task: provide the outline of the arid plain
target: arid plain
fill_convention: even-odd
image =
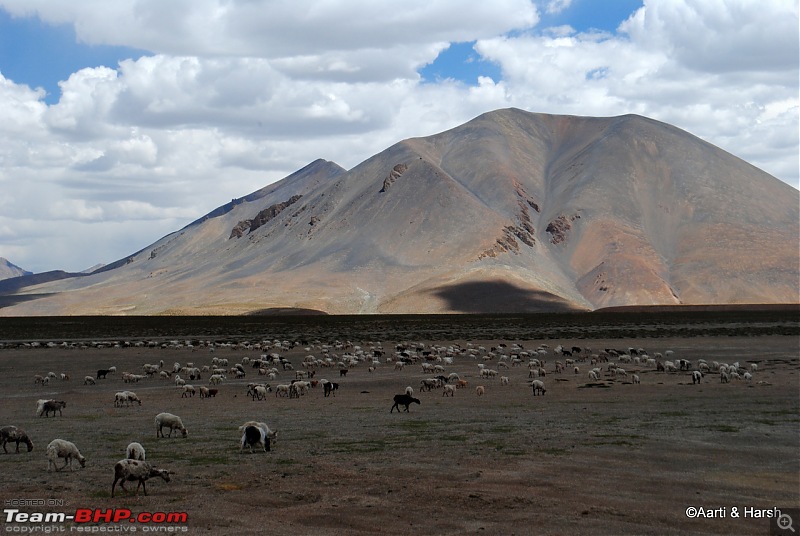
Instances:
[[[71,512],[78,508],[126,508],[138,512],[187,512],[189,533],[220,534],[768,534],[769,520],[732,516],[732,509],[800,508],[800,360],[797,310],[762,312],[668,314],[390,317],[347,317],[147,319],[5,319],[0,327],[0,426],[14,424],[27,431],[35,445],[33,452],[0,454],[2,500],[64,499],[65,506],[19,507],[21,511]],[[121,372],[141,373],[144,363],[207,365],[216,357],[234,363],[277,352],[299,369],[307,354],[323,359],[323,344],[339,359],[359,346],[371,357],[375,348],[385,352],[372,372],[364,361],[341,376],[338,367],[317,367],[315,377],[340,383],[336,396],[324,397],[320,387],[297,399],[270,395],[260,402],[247,396],[247,383],[266,381],[248,366],[246,378],[223,381],[215,398],[183,397],[171,381],[155,378],[124,384]],[[709,373],[695,386],[689,371],[666,373],[636,362],[620,363],[629,376],[612,376],[603,361],[601,381],[589,381],[590,361],[579,360],[559,375],[555,372],[556,346],[590,348],[593,355],[605,349],[643,349],[651,356],[671,350],[673,359],[706,360],[757,368],[752,379],[721,383],[719,373]],[[462,348],[445,367],[469,383],[450,398],[440,389],[420,393],[423,360],[396,371],[393,361],[398,343],[413,346]],[[141,441],[152,464],[175,471],[170,483],[150,479],[147,497],[121,494],[110,498],[113,469],[130,441]],[[528,365],[501,367],[500,353],[488,354],[503,343],[507,357],[516,343],[529,352],[546,343],[546,396],[532,396]],[[74,441],[88,461],[84,469],[48,473],[44,447],[55,437]],[[280,434],[269,453],[240,453],[238,427],[247,420],[265,421]],[[189,431],[188,438],[156,438],[154,416],[164,410],[180,415]],[[421,402],[406,413],[390,413],[392,397],[411,385]],[[68,402],[62,417],[36,417],[36,399],[55,398]],[[114,393],[127,389],[138,393],[142,406],[114,407]],[[689,519],[688,508],[725,509],[725,517]],[[479,362],[509,378],[509,385],[479,377]],[[118,373],[84,386],[84,376],[115,365]],[[70,373],[71,379],[35,386],[34,375]],[[282,348],[246,348],[244,343],[290,341]],[[296,373],[280,369],[272,385],[289,382]],[[485,385],[485,395],[476,396],[477,385]],[[209,384],[205,373],[194,386]]]

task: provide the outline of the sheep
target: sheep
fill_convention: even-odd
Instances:
[[[534,380],[531,382],[531,386],[533,390],[533,395],[536,396],[538,391],[543,397],[546,391],[545,386],[543,381],[539,380]]]
[[[699,384],[702,382],[703,374],[698,370],[696,370],[692,372],[692,378],[693,384]]]
[[[209,379],[209,385],[219,385],[225,378],[223,374],[213,374]]]
[[[632,376],[633,383],[636,384],[640,384],[640,378],[638,375],[634,374]]]
[[[122,403],[127,403],[127,395],[123,392],[116,392],[115,395],[114,407],[120,407],[124,404]]]
[[[164,412],[158,414],[155,418],[155,422],[157,430],[157,437],[163,437],[163,427],[169,427],[170,431],[167,437],[171,437],[172,430],[180,430],[183,438],[188,437],[188,431],[183,424],[179,416]]]
[[[131,442],[126,449],[126,458],[136,460],[145,461],[146,453],[144,447],[140,443],[136,442]]]
[[[594,381],[598,381],[599,379],[599,377],[596,371],[594,370],[590,370],[589,373],[590,380]]]
[[[720,377],[721,383],[729,383],[730,378],[727,372],[723,370],[724,371],[720,371]]]
[[[60,439],[53,439],[47,446],[46,453],[48,460],[48,472],[54,467],[57,472],[69,465],[70,470],[74,470],[72,466],[72,458],[77,459],[81,467],[85,467],[86,459],[82,456],[77,447],[74,443]],[[56,462],[58,458],[65,458],[64,465],[60,468],[57,467]]]
[[[136,393],[129,391],[123,391],[126,396],[128,405],[129,405],[134,402],[137,402],[141,407],[142,403],[139,398],[136,394]]]
[[[401,394],[395,395],[393,399],[394,403],[390,410],[391,414],[395,408],[400,412],[399,406],[401,405],[405,406],[405,411],[409,413],[409,407],[411,403],[421,404],[420,400],[409,395],[404,393],[405,394]]]
[[[456,391],[456,386],[454,385],[449,384],[444,386],[443,391],[443,396],[454,396]]]
[[[114,407],[120,407],[124,404],[130,406],[131,403],[136,402],[141,406],[142,403],[138,396],[133,392],[129,391],[124,391],[115,393],[115,398]]]
[[[147,495],[146,486],[145,481],[153,477],[161,477],[166,482],[170,482],[170,478],[171,472],[164,469],[159,469],[151,465],[147,462],[133,459],[124,459],[117,462],[114,467],[115,476],[112,485],[111,497],[113,498],[116,484],[119,480],[122,489],[127,493],[128,491],[124,486],[125,481],[138,481],[136,493],[138,498],[139,487],[143,487],[145,496]]]
[[[278,384],[275,389],[276,397],[281,396],[287,396],[291,397],[291,386],[288,384]]]
[[[481,385],[476,387],[476,395],[479,396],[483,396],[485,393],[485,387]]]
[[[427,378],[429,379],[424,379],[420,381],[420,391],[429,391],[439,386],[438,380],[433,378]]]
[[[204,398],[215,397],[218,392],[218,389],[209,389],[208,387],[202,386],[199,388],[200,392],[200,398]]]
[[[457,390],[459,388],[466,388],[468,384],[468,381],[466,380],[461,379],[457,381],[456,386]]]
[[[300,381],[295,381],[290,385],[290,389],[289,393],[290,397],[298,398],[303,395],[307,394],[307,393],[310,388],[310,382]]]
[[[182,394],[181,397],[193,397],[195,394],[196,390],[195,390],[194,386],[187,384],[182,386],[183,388]]]
[[[96,378],[99,379],[105,379],[107,375],[108,374],[112,372],[110,369],[98,369],[97,372]]]
[[[43,414],[45,417],[49,417],[49,412],[53,411],[54,417],[57,410],[60,416],[63,416],[62,409],[66,406],[66,402],[62,401],[52,400],[54,399],[47,400],[41,399],[37,401],[37,415],[41,417]]]
[[[414,392],[413,388],[411,386],[407,386],[405,392],[408,396],[413,396]]]
[[[258,385],[253,385],[252,390],[252,399],[266,400],[267,395],[268,391],[271,391],[271,387],[261,384],[256,384]]]
[[[21,441],[27,445],[28,452],[32,451],[34,446],[32,442],[25,431],[15,426],[11,425],[0,428],[0,442],[2,445],[4,452],[7,453],[6,444],[12,441],[16,443],[16,448],[15,452],[19,454],[19,445]]]
[[[239,431],[243,432],[240,450],[241,453],[246,445],[250,448],[252,454],[252,446],[261,446],[264,452],[270,451],[270,444],[277,441],[278,432],[270,429],[268,425],[262,422],[248,421],[239,427]]]
[[[254,426],[246,426],[242,436],[241,443],[240,452],[242,452],[245,446],[249,446],[251,454],[253,451],[253,446],[261,446],[263,451],[266,452],[270,451],[270,439],[266,437],[262,429]]]
[[[335,392],[339,389],[339,384],[334,382],[325,382],[323,385],[324,397],[328,397],[332,394],[335,398]]]
[[[84,385],[94,385],[96,384],[95,380],[92,376],[88,375],[84,377]]]

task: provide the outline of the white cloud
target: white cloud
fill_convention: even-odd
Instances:
[[[73,24],[79,39],[90,44],[122,45],[175,56],[232,56],[270,58],[281,58],[319,54],[329,51],[388,50],[400,45],[427,45],[432,42],[468,41],[505,32],[510,29],[531,27],[539,20],[535,7],[527,0],[497,0],[471,3],[468,8],[452,0],[407,0],[400,4],[388,4],[371,0],[250,0],[246,1],[210,0],[120,0],[110,3],[100,0],[54,3],[50,0],[2,0],[0,4],[15,15],[38,15],[44,22]]]
[[[545,11],[550,14],[557,14],[569,8],[572,3],[572,0],[549,0],[545,6]]]
[[[159,2],[154,0],[57,2],[45,0],[0,0],[0,5],[17,15],[36,15],[46,22],[73,24],[80,40],[122,45],[152,50],[154,54],[108,67],[82,69],[61,83],[62,95],[57,104],[46,106],[43,92],[0,77],[0,185],[8,194],[0,197],[0,256],[35,272],[58,268],[76,271],[126,256],[224,203],[258,189],[320,157],[349,168],[401,139],[441,132],[488,110],[511,106],[538,112],[604,116],[637,113],[666,121],[706,139],[797,186],[798,178],[798,116],[797,3],[717,0],[706,2],[651,0],[622,25],[622,34],[579,34],[570,27],[534,28],[539,19],[533,3],[523,0],[476,3],[465,10],[462,2],[441,0],[405,2],[393,8],[371,0],[240,2],[218,0]],[[416,70],[434,60],[450,41],[476,41],[475,52],[501,66],[502,80],[479,76],[477,86],[450,80],[423,84]],[[552,9],[565,9],[570,2],[555,2]]]

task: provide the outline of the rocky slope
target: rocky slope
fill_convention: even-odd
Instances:
[[[433,136],[402,141],[347,171],[330,162],[317,161],[281,181],[224,206],[145,249],[87,276],[20,288],[0,314],[239,314],[281,308],[313,309],[336,313],[455,312],[582,310],[621,305],[755,303],[798,303],[799,265],[798,191],[766,173],[678,128],[635,115],[607,118],[557,116],[506,109],[485,114],[459,127]]]

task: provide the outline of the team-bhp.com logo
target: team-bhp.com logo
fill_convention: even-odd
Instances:
[[[69,527],[70,531],[85,532],[94,532],[90,526],[82,526],[86,524],[114,524],[118,525],[128,523],[132,524],[137,523],[146,525],[138,528],[144,532],[161,532],[169,526],[169,532],[188,531],[186,525],[189,515],[185,512],[142,512],[135,515],[131,510],[122,508],[116,509],[77,509],[74,514],[68,514],[61,512],[23,512],[18,509],[6,508],[4,512],[5,532],[34,532],[30,530],[13,530],[20,527],[20,524],[28,524],[37,523],[42,524],[38,532],[66,532],[68,528],[58,525],[70,522],[78,525]],[[129,526],[122,530],[126,532],[136,532],[136,526]],[[46,525],[51,530],[43,530]],[[173,525],[184,524],[179,527]]]

